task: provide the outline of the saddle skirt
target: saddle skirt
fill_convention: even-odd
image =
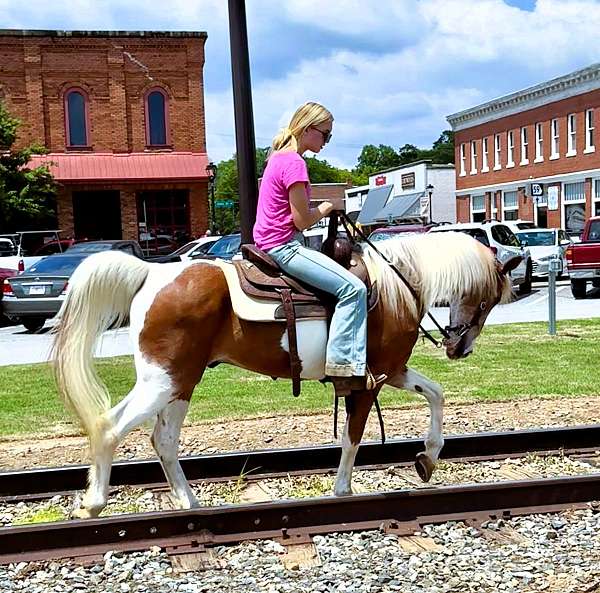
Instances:
[[[265,322],[276,322],[287,323],[280,293],[261,288],[263,274],[255,265],[245,260],[231,262],[218,259],[204,262],[218,266],[222,271],[227,282],[233,310],[237,317],[248,321]],[[298,303],[294,298],[294,308],[297,320],[308,319],[328,319],[327,309],[320,304],[316,296],[311,299]],[[246,271],[256,279],[258,285],[249,282],[244,274]]]

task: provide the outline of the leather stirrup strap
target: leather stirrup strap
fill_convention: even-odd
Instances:
[[[298,355],[297,346],[296,323],[295,312],[290,289],[281,289],[280,293],[287,323],[288,341],[293,396],[297,397],[300,393],[301,389],[300,376],[300,370],[301,364]]]

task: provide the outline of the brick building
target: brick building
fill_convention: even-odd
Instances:
[[[456,192],[457,218],[461,222],[489,219],[507,220],[522,219],[535,221],[539,226],[562,227],[571,235],[579,235],[586,217],[600,213],[600,149],[596,147],[600,122],[600,63],[452,115],[447,118],[455,133]]]
[[[208,186],[203,83],[204,47],[207,35],[203,32],[42,31],[0,30],[0,99],[11,113],[22,121],[17,148],[36,142],[46,146],[50,153],[33,159],[32,165],[48,162],[59,187],[57,202],[58,226],[67,237],[138,239],[147,232],[164,238],[200,234],[206,230],[208,215]]]

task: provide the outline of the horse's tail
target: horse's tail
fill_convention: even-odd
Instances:
[[[149,264],[135,257],[116,251],[109,251],[90,256],[81,263],[70,278],[68,291],[59,313],[52,350],[54,365],[54,372],[58,390],[65,402],[75,413],[89,437],[92,449],[104,430],[110,428],[104,413],[111,408],[109,395],[105,385],[101,383],[93,364],[93,357],[98,337],[111,326],[117,326],[128,316],[132,300],[143,284],[149,272]]]

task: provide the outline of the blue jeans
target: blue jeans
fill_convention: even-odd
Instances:
[[[267,252],[279,265],[288,274],[337,298],[337,302],[331,322],[327,347],[325,373],[329,376],[364,376],[366,371],[367,303],[366,288],[363,282],[323,253],[304,247],[296,239],[272,249]]]

